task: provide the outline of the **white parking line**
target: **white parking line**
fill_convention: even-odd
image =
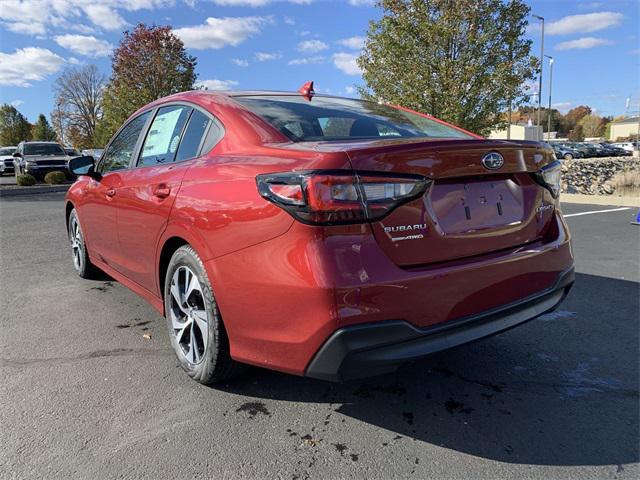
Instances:
[[[563,215],[565,219],[566,218],[576,216],[588,215],[590,214],[601,213],[612,212],[628,210],[631,208],[629,207],[621,207],[623,208],[610,209],[591,211],[576,213]]]

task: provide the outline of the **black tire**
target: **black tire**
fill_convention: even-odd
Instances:
[[[75,208],[70,213],[68,223],[68,234],[72,249],[72,252],[74,267],[79,276],[86,279],[95,279],[99,270],[91,262],[89,258],[80,222]],[[74,237],[76,241],[74,244]]]
[[[207,385],[212,385],[233,377],[244,369],[244,365],[235,362],[230,356],[229,341],[217,304],[214,297],[212,288],[202,261],[191,246],[185,245],[176,250],[169,263],[165,277],[164,292],[165,314],[171,344],[181,366],[189,376],[200,383]],[[184,315],[183,307],[187,307],[192,300],[194,304],[202,302],[202,306],[190,308],[205,308],[207,321],[207,342],[202,351],[198,350],[200,357],[198,361],[188,359],[184,344],[179,342],[177,334],[183,330],[174,328],[172,316],[180,316]],[[179,308],[171,291],[174,275],[178,270],[185,271],[185,267],[195,275],[199,283],[200,290],[196,291],[195,300],[191,296],[180,303],[184,306]],[[196,328],[195,335],[202,334],[202,330],[198,327],[196,322],[192,319],[190,329]],[[184,340],[185,333],[179,336]]]
[[[563,158],[566,160],[572,160],[574,158],[572,154],[568,153],[566,153]]]

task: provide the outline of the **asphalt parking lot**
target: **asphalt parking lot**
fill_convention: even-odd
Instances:
[[[197,384],[182,373],[170,348],[163,319],[144,301],[113,280],[85,281],[75,275],[65,234],[61,194],[0,198],[0,427],[0,478],[9,478],[357,478],[638,478],[639,404],[639,281],[640,227],[630,225],[636,209],[581,215],[574,214],[609,209],[602,206],[564,205],[574,237],[577,277],[575,288],[558,311],[490,339],[444,352],[402,368],[397,374],[354,383],[332,384],[253,368],[237,381],[213,389]]]

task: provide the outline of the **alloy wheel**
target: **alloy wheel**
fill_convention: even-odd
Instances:
[[[80,227],[79,223],[76,217],[72,216],[70,223],[69,230],[69,235],[71,246],[74,264],[75,269],[78,271],[82,270],[84,255],[84,244]]]
[[[176,342],[183,357],[191,364],[199,364],[204,358],[207,348],[209,324],[202,288],[197,276],[189,267],[182,265],[175,270],[171,279],[170,292],[170,306],[169,315]]]

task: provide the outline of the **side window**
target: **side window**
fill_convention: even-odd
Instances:
[[[117,136],[111,143],[107,151],[104,153],[99,170],[104,174],[113,171],[128,168],[136,146],[140,134],[143,129],[151,112],[145,112],[131,121]]]
[[[194,109],[178,149],[177,155],[175,161],[181,161],[197,157],[198,155],[203,136],[207,130],[210,121],[208,117],[198,110]]]
[[[173,162],[180,143],[182,131],[192,109],[190,107],[179,105],[160,107],[150,127],[141,152],[138,166],[149,166]]]

